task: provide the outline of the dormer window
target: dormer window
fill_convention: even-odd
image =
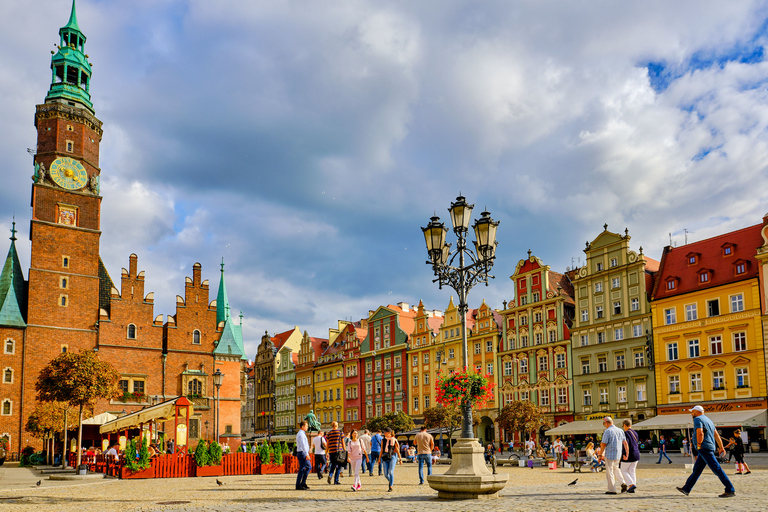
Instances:
[[[702,269],[697,273],[699,277],[698,279],[700,284],[705,284],[710,282],[712,277],[713,271],[710,269]]]
[[[726,243],[721,246],[722,252],[722,256],[725,257],[733,255],[736,247],[735,244],[730,243]]]
[[[735,261],[733,264],[734,270],[734,274],[737,275],[745,274],[748,266],[748,262],[740,259],[740,260]]]
[[[687,261],[689,266],[698,264],[700,259],[700,254],[698,253],[691,252],[686,255]]]
[[[674,290],[676,287],[676,281],[673,279],[671,279],[666,282],[666,289],[669,290]]]

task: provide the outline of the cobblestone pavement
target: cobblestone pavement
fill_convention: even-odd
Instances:
[[[106,479],[94,482],[53,482],[45,479],[38,489],[34,484],[40,477],[30,470],[19,468],[1,468],[5,475],[0,475],[0,511],[82,511],[86,512],[175,510],[190,511],[243,511],[260,510],[321,512],[326,511],[406,512],[508,510],[565,511],[661,511],[702,510],[757,511],[766,509],[764,493],[768,485],[768,469],[754,469],[751,475],[732,476],[738,497],[720,500],[716,496],[724,490],[718,480],[706,469],[689,498],[677,492],[674,486],[684,484],[687,475],[681,463],[658,465],[646,462],[638,470],[638,493],[631,495],[605,496],[606,484],[604,474],[583,473],[574,475],[569,469],[548,470],[543,468],[529,469],[504,467],[499,470],[510,475],[510,480],[498,499],[490,501],[440,501],[428,485],[418,485],[417,466],[409,464],[396,467],[394,492],[388,493],[385,477],[362,477],[363,491],[351,491],[352,478],[346,476],[340,486],[330,485],[311,474],[308,481],[311,491],[294,491],[295,475],[243,476],[223,477],[224,485],[218,488],[214,478],[135,480]],[[566,486],[577,476],[579,482],[573,487]],[[443,473],[448,466],[438,466],[435,473]],[[726,470],[729,475],[735,473],[731,464]],[[10,490],[6,485],[13,482]]]

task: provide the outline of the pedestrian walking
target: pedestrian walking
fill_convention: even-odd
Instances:
[[[369,470],[370,476],[373,476],[373,472],[374,460],[378,467],[378,475],[381,476],[382,474],[382,469],[381,458],[380,456],[383,439],[380,429],[377,429],[371,439],[371,449],[369,463]]]
[[[724,453],[724,449],[720,435],[715,429],[713,422],[705,414],[702,406],[698,405],[689,410],[693,418],[694,432],[692,442],[696,447],[698,454],[691,474],[683,487],[677,487],[677,490],[686,495],[690,493],[706,465],[709,467],[725,487],[725,491],[719,497],[726,498],[735,496],[735,490],[731,482],[722,469],[716,458],[716,454]]]
[[[384,429],[384,438],[382,444],[381,452],[379,458],[384,466],[384,472],[389,484],[388,492],[393,491],[394,477],[394,472],[395,466],[398,462],[399,444],[391,428],[388,427]],[[399,464],[403,464],[401,460]]]
[[[362,472],[365,473],[368,471],[368,467],[371,463],[370,464],[371,446],[371,436],[369,430],[365,429],[359,437],[365,451],[369,456],[367,459],[364,459],[362,467]]]
[[[667,441],[665,439],[664,435],[661,435],[659,441],[659,461],[655,464],[661,464],[662,457],[666,457],[670,464],[672,464],[671,460],[668,456],[666,452]]]
[[[532,438],[529,438],[526,442],[525,444],[526,450],[525,452],[526,458],[530,458],[534,452],[535,448],[535,444]]]
[[[750,474],[751,472],[748,467],[744,460],[745,449],[743,441],[741,437],[741,431],[737,429],[734,433],[734,443],[733,452],[736,462],[736,467],[737,471],[736,474]]]
[[[331,484],[332,480],[335,485],[339,485],[340,474],[345,464],[338,461],[337,458],[339,453],[344,450],[343,437],[343,432],[338,428],[338,424],[335,420],[332,424],[332,430],[328,432],[325,437],[326,441],[326,452],[330,460],[330,466],[328,472],[327,483]]]
[[[627,448],[623,453],[622,459],[620,466],[625,485],[622,486],[622,493],[625,489],[629,493],[635,493],[636,487],[636,467],[640,459],[639,442],[639,437],[636,431],[632,429],[632,421],[629,419],[625,419],[622,426],[625,436],[625,445]]]
[[[687,437],[686,436],[683,440],[682,444],[683,444],[684,455],[690,455],[689,446],[689,442]]]
[[[556,460],[556,464],[559,466],[562,462],[562,456],[565,446],[559,437],[557,437],[553,445],[553,450],[555,454]]]
[[[312,441],[312,450],[314,454],[314,459],[316,472],[318,479],[322,479],[323,473],[327,467],[326,454],[326,441],[323,431],[319,431],[316,437]]]
[[[357,491],[361,489],[360,471],[363,460],[368,457],[368,453],[366,452],[363,444],[358,437],[358,430],[352,430],[349,437],[347,448],[350,466],[354,469],[354,482],[352,486],[352,491]]]
[[[299,430],[296,437],[296,451],[299,464],[299,470],[297,474],[296,485],[296,490],[308,490],[309,488],[306,483],[307,477],[311,470],[311,464],[309,461],[310,448],[306,433],[308,426],[308,422],[304,420],[299,423]]]
[[[623,448],[628,450],[625,434],[622,430],[615,426],[612,417],[605,417],[603,420],[603,425],[606,429],[603,434],[601,441],[600,452],[600,458],[605,461],[607,485],[608,489],[605,494],[612,495],[617,495],[616,486],[618,480],[621,484],[622,492],[626,489],[626,485],[619,467],[619,463],[621,458]]]
[[[418,472],[419,476],[419,485],[423,485],[424,481],[423,468],[426,463],[428,476],[432,474],[432,453],[435,447],[433,436],[427,432],[426,426],[422,426],[420,429],[420,433],[415,436],[415,441],[417,449],[417,455],[419,466]]]

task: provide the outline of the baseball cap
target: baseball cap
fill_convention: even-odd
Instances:
[[[698,405],[696,406],[695,406],[691,409],[689,409],[689,412],[696,411],[704,413],[705,412],[702,406]]]

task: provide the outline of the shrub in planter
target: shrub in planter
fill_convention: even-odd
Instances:
[[[264,442],[260,446],[259,444],[258,452],[261,464],[271,464],[271,459],[272,451],[271,447],[268,443]]]
[[[207,465],[216,466],[221,465],[222,462],[223,452],[221,445],[214,441],[209,444],[208,450],[208,454],[209,456]]]
[[[136,439],[132,439],[127,445],[125,453],[125,468],[132,472],[136,472],[150,468],[151,464],[151,460],[148,449],[148,440],[145,438],[138,448],[137,447]]]
[[[274,464],[279,465],[283,464],[283,453],[282,448],[279,442],[276,442],[273,447],[272,450],[274,454]]]
[[[195,462],[198,467],[207,466],[209,465],[210,456],[209,453],[208,442],[204,440],[200,440],[195,450],[194,456]]]

